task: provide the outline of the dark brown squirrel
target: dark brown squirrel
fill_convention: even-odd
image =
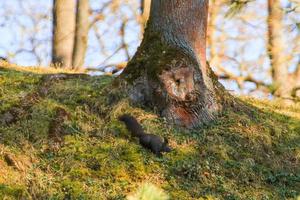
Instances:
[[[121,121],[124,122],[127,128],[131,133],[134,137],[138,137],[139,139],[140,144],[145,148],[149,149],[155,154],[160,157],[162,156],[162,152],[169,152],[172,150],[171,149],[168,145],[168,139],[164,137],[164,140],[160,137],[156,135],[152,134],[145,133],[142,127],[134,117],[127,114],[125,114],[117,118]]]

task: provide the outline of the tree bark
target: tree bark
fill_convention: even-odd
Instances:
[[[273,81],[274,89],[274,95],[288,100],[295,99],[299,98],[300,92],[300,67],[295,69],[297,70],[293,73],[289,73],[288,68],[288,60],[287,56],[284,56],[285,47],[284,34],[283,32],[284,28],[283,20],[284,16],[284,12],[281,7],[280,0],[268,0],[268,17],[267,21],[268,27],[268,52],[270,60],[271,66],[271,72]]]
[[[297,67],[296,65],[296,70],[294,74],[295,76],[294,75],[295,84],[293,89],[292,94],[293,97],[299,99],[300,101],[300,56],[298,59]],[[298,34],[298,35],[295,41],[296,41],[295,45],[299,45],[298,48],[299,46],[299,50],[300,52],[300,34]]]
[[[223,1],[221,0],[213,0],[210,2],[214,5],[209,7],[209,13],[208,26],[208,30],[207,43],[209,48],[209,52],[210,60],[209,59],[210,66],[219,67],[221,64],[221,60],[219,56],[218,55],[216,43],[216,29],[217,25],[218,15],[219,14],[223,4]],[[222,47],[222,50],[224,50],[224,44]]]
[[[197,126],[215,119],[215,115],[221,111],[228,99],[231,99],[217,80],[217,78],[206,63],[206,38],[208,7],[208,0],[153,0],[151,4],[150,18],[145,31],[143,40],[137,52],[120,77],[127,88],[129,96],[133,102],[148,106],[158,112],[168,120],[176,124],[190,128]]]
[[[284,30],[284,26],[282,21],[283,19],[283,10],[281,9],[280,0],[268,0],[268,17],[267,21],[268,27],[268,54],[270,59],[271,69],[271,73],[273,81],[274,89],[274,95],[281,97],[289,97],[293,83],[291,83],[292,79],[289,75],[286,57],[282,55],[285,49],[284,45],[283,36],[282,30]]]
[[[297,99],[300,100],[300,59],[299,57],[298,63],[296,67],[296,70],[294,75],[294,79],[295,83],[293,88],[292,91],[291,95],[292,97]],[[300,37],[299,35],[298,37]]]
[[[74,41],[75,17],[75,0],[53,0],[53,30],[52,53],[52,63],[56,66],[66,68],[71,68],[72,62],[73,45]]]
[[[87,46],[88,39],[89,23],[89,1],[87,0],[77,0],[76,17],[76,25],[75,38],[73,52],[73,58],[72,62],[73,64],[73,68],[78,70],[82,67],[84,63]]]
[[[142,22],[144,26],[145,26],[150,14],[151,0],[141,0],[141,6]]]

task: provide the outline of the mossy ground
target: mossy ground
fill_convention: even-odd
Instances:
[[[135,192],[144,183],[151,183],[165,191],[173,199],[187,200],[192,199],[298,199],[300,191],[300,104],[288,107],[279,101],[273,102],[242,98],[251,108],[251,113],[240,112],[228,110],[221,115],[217,121],[192,131],[184,131],[170,127],[163,119],[144,109],[131,106],[126,99],[120,98],[113,100],[104,88],[111,83],[112,77],[102,76],[100,77],[75,77],[52,82],[46,95],[25,110],[26,114],[16,121],[8,125],[0,124],[0,199],[123,199]],[[12,68],[7,66],[0,69],[0,116],[12,107],[17,107],[25,96],[37,90],[38,84],[46,71],[33,69]],[[141,147],[135,139],[131,137],[123,125],[116,118],[123,113],[129,113],[137,117],[144,127],[146,131],[169,138],[173,151],[159,158]],[[49,127],[55,116],[55,110],[59,107],[68,112],[71,117],[60,124],[64,131],[63,142],[56,146],[49,136]]]

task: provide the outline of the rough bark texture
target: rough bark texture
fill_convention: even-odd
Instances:
[[[52,63],[56,66],[58,66],[66,68],[70,68],[72,64],[72,57],[74,40],[75,20],[75,0],[53,0],[53,31],[52,54]]]
[[[73,65],[72,65],[74,69],[80,69],[83,65],[84,63],[87,46],[89,26],[89,1],[85,0],[77,0],[76,25],[75,37],[73,53],[73,62],[72,60]]]
[[[217,80],[210,68],[206,63],[206,37],[208,6],[208,0],[154,0],[151,5],[150,19],[149,19],[142,43],[134,57],[125,69],[121,76],[121,80],[125,80],[126,86],[130,97],[134,102],[149,106],[173,123],[191,128],[213,120],[216,113],[222,110],[227,94]]]

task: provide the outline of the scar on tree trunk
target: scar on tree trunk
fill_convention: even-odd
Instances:
[[[144,35],[144,38],[135,55],[129,63],[120,77],[120,81],[127,90],[130,98],[134,103],[142,104],[152,108],[171,122],[188,128],[192,128],[215,119],[216,115],[221,112],[228,102],[232,100],[231,96],[223,88],[210,68],[206,63],[206,36],[208,5],[208,0],[185,0],[187,1],[175,0],[170,1],[162,0],[152,1],[150,16]]]

